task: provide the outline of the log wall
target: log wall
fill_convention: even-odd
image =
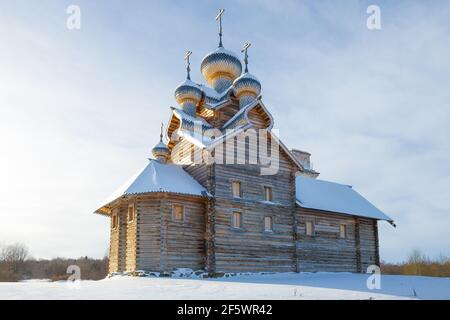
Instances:
[[[292,213],[292,195],[295,191],[292,173],[295,169],[292,163],[284,154],[280,154],[279,171],[273,175],[261,175],[260,166],[249,164],[216,164],[214,173],[215,183],[214,193],[215,197],[215,235],[214,239],[215,247],[215,270],[225,272],[256,271],[271,271],[288,272],[296,270],[295,257],[294,224],[294,217]],[[238,229],[233,228],[231,222],[233,211],[241,212],[242,216],[242,228]],[[231,185],[233,181],[240,181],[242,190],[242,198],[233,198]],[[273,232],[264,232],[264,220],[265,216],[271,216],[273,223]],[[266,202],[264,198],[264,186],[272,187],[273,202]]]
[[[211,272],[302,271],[365,272],[369,265],[379,264],[377,220],[297,207],[295,196],[295,175],[298,169],[286,153],[279,148],[280,153],[278,171],[272,175],[261,175],[260,164],[193,164],[189,161],[190,153],[184,151],[180,158],[185,170],[214,196],[210,199],[163,193],[147,194],[120,200],[112,210],[112,214],[118,214],[119,220],[117,228],[111,229],[110,250],[110,272],[142,270],[155,271],[170,271],[176,268],[206,269]],[[184,221],[174,221],[171,208],[175,204],[184,205]],[[235,147],[248,160],[248,153],[241,149],[257,148],[248,140],[241,144],[236,137]],[[232,214],[236,211],[242,214],[242,227],[238,229],[232,227]],[[136,221],[127,223],[127,211],[129,203],[135,203]],[[242,195],[236,199],[232,194],[232,181],[241,181]],[[267,215],[273,218],[273,232],[264,231],[264,219]],[[269,202],[264,200],[264,186],[272,187],[273,200]],[[306,235],[305,224],[308,220],[314,222],[314,235]],[[173,147],[173,152],[180,152],[181,147],[190,150],[188,141],[182,141]],[[339,229],[341,224],[346,224],[347,234],[345,238],[340,238]]]
[[[159,271],[170,271],[176,268],[190,268],[196,270],[204,267],[205,251],[204,241],[205,221],[205,206],[203,198],[171,195],[162,193],[158,193],[151,196],[141,197],[137,200],[138,215],[137,242],[136,269],[140,270]],[[172,208],[173,204],[181,204],[184,208],[184,217],[183,221],[177,221],[173,219],[172,212]]]
[[[297,218],[298,222],[297,231],[297,251],[300,271],[360,272],[365,272],[368,266],[373,264],[377,264],[376,257],[378,253],[378,247],[375,238],[375,231],[376,221],[371,219],[360,218],[322,211],[301,208],[297,208]],[[314,232],[312,236],[306,234],[306,221],[313,221],[314,228]],[[340,224],[345,224],[347,227],[347,238],[340,238]]]
[[[126,266],[126,255],[125,257],[126,249],[127,233],[126,210],[124,204],[120,204],[112,210],[112,214],[117,215],[118,219],[118,223],[116,227],[112,229],[112,221],[111,223],[110,234],[111,232],[110,243],[110,272],[120,272],[125,270]]]
[[[118,215],[119,213],[119,207],[115,207],[111,212],[110,221],[110,232],[109,255],[109,271],[110,273],[119,271],[119,228],[113,228],[112,223],[113,215]]]

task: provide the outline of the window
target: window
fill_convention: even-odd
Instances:
[[[344,224],[340,224],[340,238],[347,238],[347,225]]]
[[[173,219],[177,221],[182,221],[184,218],[184,209],[183,205],[178,204],[174,204],[172,209]]]
[[[306,221],[305,224],[305,231],[306,235],[311,236],[314,234],[314,225],[312,221]]]
[[[267,201],[272,201],[272,188],[267,186],[264,186],[264,200]]]
[[[134,205],[129,205],[128,210],[128,222],[130,222],[134,221],[135,217],[135,210]]]
[[[117,227],[118,223],[118,218],[117,214],[114,214],[112,217],[112,228],[115,229]]]
[[[271,216],[266,216],[264,219],[264,231],[273,231],[273,220]]]
[[[237,181],[233,181],[232,184],[232,191],[233,197],[241,197],[242,193],[241,186],[241,182]]]
[[[241,228],[242,226],[242,214],[239,212],[233,212],[232,221],[232,227],[235,228]]]

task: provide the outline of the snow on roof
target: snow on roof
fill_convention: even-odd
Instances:
[[[189,79],[185,79],[183,82],[178,85],[178,87],[186,85],[184,86],[190,86],[195,87],[199,89],[201,89],[199,84],[198,84],[194,82]]]
[[[296,176],[296,198],[299,206],[307,208],[315,209],[334,212],[370,218],[392,222],[393,220],[373,205],[350,186],[322,180],[318,180],[302,176]]]
[[[228,94],[233,87],[232,85],[222,92],[220,93],[208,86],[203,84],[198,84],[199,87],[203,92],[208,99],[213,101],[214,102],[210,102],[204,104],[209,108],[215,109],[217,107],[225,103],[227,100],[226,98]]]
[[[195,117],[188,114],[182,110],[174,107],[171,107],[172,110],[175,115],[182,121],[186,121],[191,125],[192,125],[197,122],[202,124],[203,127],[208,128],[212,128],[212,127],[204,118],[196,116]]]
[[[130,179],[121,187],[115,191],[112,195],[105,200],[96,212],[101,213],[101,209],[122,196],[156,192],[163,192],[201,196],[205,195],[207,191],[193,178],[178,165],[172,164],[165,164],[158,161],[150,159],[150,162],[141,170]]]

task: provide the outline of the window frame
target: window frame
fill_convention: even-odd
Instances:
[[[340,223],[339,226],[339,238],[342,239],[348,239],[348,225],[345,223]],[[343,227],[344,234],[342,237],[342,229]]]
[[[127,214],[127,222],[129,222],[130,223],[135,221],[136,215],[135,205],[136,204],[132,203],[128,205]],[[130,209],[133,211],[131,211],[132,215],[132,219],[130,219]]]
[[[243,228],[243,216],[242,211],[239,211],[233,210],[231,216],[231,228],[234,230],[242,230]],[[239,226],[235,226],[235,215],[238,214],[239,214]]]
[[[183,204],[177,203],[173,203],[172,206],[172,220],[175,222],[184,222],[185,218],[185,206]],[[177,207],[181,207],[181,219],[177,219],[176,216],[176,212],[175,208]]]
[[[265,233],[273,233],[274,231],[274,220],[273,216],[269,215],[265,215],[263,221],[263,229]],[[266,219],[270,218],[270,229],[266,229]]]
[[[309,237],[314,237],[315,235],[315,221],[313,220],[306,220],[304,221],[305,227],[305,232],[304,234]],[[311,224],[311,232],[309,235],[308,232],[308,224]]]
[[[243,197],[243,193],[242,182],[239,180],[231,180],[231,193],[233,198],[238,199],[242,199]],[[235,183],[239,184],[239,194],[237,197],[234,193],[234,185]]]
[[[263,197],[264,201],[269,202],[273,202],[273,186],[269,185],[264,185],[262,186],[263,192]],[[270,190],[270,200],[266,199],[266,190]]]
[[[112,214],[111,221],[111,226],[112,230],[113,230],[117,229],[119,222],[119,217],[117,213],[113,213],[115,214]]]

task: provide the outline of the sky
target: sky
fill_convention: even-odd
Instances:
[[[282,1],[255,0],[225,1],[49,1],[0,0],[0,243],[24,242],[34,257],[42,258],[90,256],[102,257],[108,252],[109,220],[92,213],[104,199],[146,163],[153,145],[158,142],[160,123],[168,121],[175,87],[186,78],[183,57],[186,50],[193,51],[191,62],[193,81],[203,82],[199,67],[202,57],[217,47],[217,29],[214,18],[219,8],[225,8],[223,38],[225,48],[238,53],[244,42],[249,41],[249,70],[261,80],[263,100],[275,119],[275,126],[286,146],[309,151],[321,179],[349,184],[397,222],[397,229],[384,222],[379,222],[380,252],[382,260],[396,262],[404,260],[413,249],[419,249],[429,257],[450,256],[450,95],[450,1],[433,1],[432,5],[422,1]],[[381,30],[367,29],[367,6],[377,4],[381,13]],[[81,29],[67,29],[68,5],[78,5],[81,10]]]

